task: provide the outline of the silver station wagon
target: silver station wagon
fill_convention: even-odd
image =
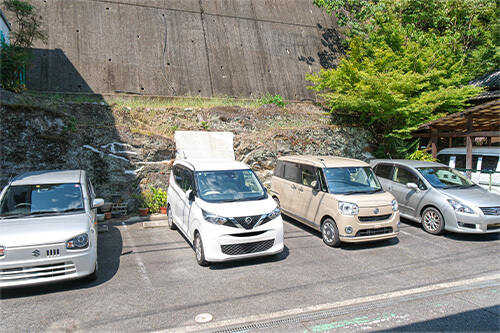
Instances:
[[[500,231],[500,196],[479,186],[456,170],[440,163],[408,160],[374,160],[370,162],[383,188],[393,194],[398,202],[401,216],[414,221],[422,223],[423,229],[432,234],[441,234],[446,230],[461,233],[492,233]]]
[[[96,209],[105,202],[101,199],[95,199],[92,186],[84,170],[71,170],[69,171],[42,171],[26,173],[15,178],[4,188],[0,195],[0,287],[8,287],[30,285],[84,277],[94,281],[98,275],[97,250]]]

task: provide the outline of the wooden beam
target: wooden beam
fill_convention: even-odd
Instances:
[[[500,137],[500,131],[484,131],[480,132],[473,132],[469,133],[461,132],[448,132],[426,133],[420,133],[412,134],[413,137],[423,137],[421,138],[429,137],[433,137],[433,136],[446,138],[446,137],[450,138],[464,137],[468,136],[481,137]]]
[[[472,135],[468,135],[473,132],[473,118],[469,113],[468,115],[466,115],[467,122],[467,126],[466,147],[466,169],[471,169],[473,168],[472,163]],[[466,173],[469,178],[471,177],[471,171],[467,171]]]

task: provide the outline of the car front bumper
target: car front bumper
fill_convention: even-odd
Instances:
[[[90,274],[94,271],[97,258],[94,247],[90,246],[88,249],[70,251],[66,250],[65,243],[7,248],[5,252],[5,256],[0,259],[0,288],[40,284],[78,278],[86,276]]]
[[[244,259],[270,255],[276,254],[282,252],[284,248],[284,232],[282,218],[279,217],[271,221],[252,230],[244,230],[233,228],[211,225],[201,231],[201,234],[204,250],[205,259],[209,262],[219,262]]]

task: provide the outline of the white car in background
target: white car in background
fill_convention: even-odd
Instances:
[[[9,287],[31,285],[85,277],[89,280],[95,280],[98,274],[97,247],[96,208],[103,205],[104,201],[96,198],[91,184],[83,170],[68,170],[64,171],[42,171],[26,173],[16,177],[4,188],[0,195],[0,287]]]
[[[182,159],[174,162],[169,181],[167,204],[168,224],[171,229],[179,229],[193,245],[198,264],[203,266],[213,262],[250,258],[276,254],[282,252],[284,248],[284,230],[280,210],[262,185],[253,171],[245,164],[231,160],[209,159]]]

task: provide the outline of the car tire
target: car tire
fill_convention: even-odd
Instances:
[[[330,218],[326,218],[323,222],[321,226],[321,230],[323,241],[325,244],[331,247],[337,247],[339,246],[341,242],[340,241],[338,229],[336,223]]]
[[[172,207],[168,206],[167,211],[167,215],[168,225],[169,229],[174,230],[178,229],[174,222],[172,213],[171,208]]]
[[[209,263],[205,260],[204,251],[203,245],[200,233],[196,232],[194,242],[194,247],[197,263],[201,266],[207,266]]]
[[[98,263],[97,259],[96,261],[94,271],[84,279],[89,282],[93,282],[97,280],[99,271]]]
[[[425,209],[422,215],[422,223],[423,229],[427,232],[431,234],[438,235],[444,233],[445,229],[445,221],[442,215],[439,210],[433,207]]]

